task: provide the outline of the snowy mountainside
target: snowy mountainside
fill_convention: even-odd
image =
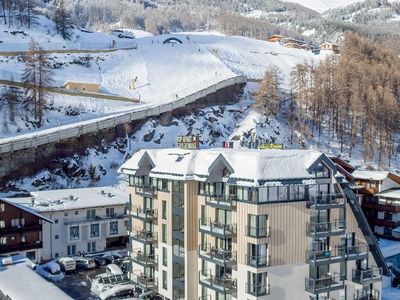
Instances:
[[[284,2],[289,2],[296,3],[303,6],[316,11],[320,13],[322,13],[330,9],[332,9],[345,6],[358,2],[363,2],[363,0],[338,0],[334,1],[330,0],[281,0]]]

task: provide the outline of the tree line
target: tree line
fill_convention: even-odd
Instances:
[[[400,60],[395,51],[389,50],[370,40],[359,36],[353,33],[347,33],[344,39],[339,57],[335,55],[329,56],[318,64],[311,62],[305,62],[296,66],[291,73],[291,103],[285,107],[289,124],[292,130],[300,133],[300,141],[305,142],[310,136],[321,137],[323,133],[338,140],[341,153],[348,153],[350,157],[354,155],[355,147],[361,145],[364,161],[377,161],[380,168],[389,163],[397,150],[398,141],[400,109]],[[280,83],[275,70],[269,70],[266,74],[255,97],[257,107],[268,114],[277,114],[276,106],[281,107],[281,97],[277,96],[276,90]]]

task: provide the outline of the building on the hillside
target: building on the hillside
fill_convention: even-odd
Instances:
[[[2,199],[0,199],[0,256],[8,256],[17,254],[21,254],[26,256],[33,261],[38,261],[41,255],[41,251],[43,247],[43,239],[42,234],[43,228],[43,224],[51,223],[51,221],[32,210],[24,206]]]
[[[73,300],[71,298],[54,284],[48,281],[42,277],[33,269],[34,263],[22,255],[16,255],[4,260],[0,258],[0,299],[9,300],[25,300],[29,299],[54,300]]]
[[[266,40],[269,42],[280,42],[283,38],[283,36],[282,35],[278,35],[276,34],[271,36]]]
[[[292,150],[211,149],[207,150],[164,149],[160,150],[142,150],[136,153],[120,168],[120,172],[129,175],[130,210],[129,250],[132,266],[129,277],[145,290],[155,290],[167,299],[277,299],[281,300],[338,299],[381,299],[381,276],[390,274],[375,239],[364,218],[352,212],[360,208],[346,181],[340,182],[334,163],[325,155],[315,151]]]
[[[337,54],[341,51],[339,51],[339,46],[337,44],[331,43],[324,43],[320,45],[320,51],[330,51],[336,54]]]
[[[51,220],[53,224],[44,224],[43,229],[43,249],[41,253],[42,260],[47,260],[64,256],[73,256],[81,254],[101,251],[126,246],[126,224],[128,219],[126,213],[126,205],[128,194],[111,187],[96,187],[92,188],[87,188],[43,191],[31,192],[31,197],[25,198],[13,198],[8,200],[33,210]]]
[[[354,179],[353,189],[357,191],[365,216],[366,216],[371,227],[377,235],[389,238],[400,238],[400,234],[395,232],[399,229],[400,223],[400,192],[396,189],[400,188],[400,176],[390,172],[384,171],[364,171],[356,170],[350,174]]]
[[[181,40],[178,38],[174,37],[170,37],[163,41],[163,44],[181,44],[183,43],[182,40]]]
[[[64,87],[65,89],[77,92],[88,92],[99,93],[100,91],[100,84],[96,83],[81,82],[71,81],[67,81],[64,83]]]

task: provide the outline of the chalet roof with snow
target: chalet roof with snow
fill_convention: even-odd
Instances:
[[[244,149],[214,149],[194,150],[174,149],[163,149],[141,150],[134,154],[119,170],[121,173],[138,176],[148,174],[153,177],[177,180],[190,180],[207,181],[209,177],[215,168],[223,166],[228,170],[229,175],[228,182],[249,186],[278,185],[285,181],[296,180],[297,182],[314,180],[313,168],[320,162],[324,162],[324,164],[335,170],[335,166],[329,158],[320,152],[309,150],[266,150]]]
[[[39,191],[31,192],[32,197],[18,198],[9,198],[6,200],[29,208],[37,212],[64,211],[108,206],[123,205],[128,201],[128,195],[125,193],[115,188],[106,186],[106,187],[81,188],[77,189],[50,190],[46,191]]]
[[[400,200],[400,188],[391,188],[376,194],[374,195],[382,198],[386,198]]]
[[[355,170],[352,174],[352,176],[356,179],[365,180],[382,181],[386,179],[388,177],[389,173],[388,171],[382,171],[362,170]]]

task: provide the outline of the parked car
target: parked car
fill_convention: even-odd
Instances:
[[[105,266],[107,264],[105,259],[102,257],[98,256],[94,256],[93,258],[95,262],[96,266],[96,267]]]
[[[62,258],[58,258],[56,262],[60,265],[62,270],[65,272],[72,272],[76,270],[76,263],[74,259],[70,257],[60,257]]]
[[[110,275],[122,275],[123,273],[123,272],[120,267],[115,264],[109,264],[106,268],[106,273],[108,273]]]
[[[128,284],[124,285],[119,285],[112,287],[112,288],[101,293],[100,294],[99,296],[101,300],[106,300],[123,299],[137,299],[135,298],[134,298],[135,292],[135,286],[132,284]]]
[[[114,260],[122,258],[120,256],[116,255],[107,255],[103,256],[104,260],[105,258],[106,264],[110,264],[113,263]]]
[[[86,269],[92,269],[96,267],[96,264],[94,259],[93,258],[83,257],[77,257],[75,258],[76,266],[77,268]]]
[[[49,273],[53,275],[60,274],[61,270],[60,265],[53,261],[51,261],[47,263],[42,265],[43,270],[44,270]]]

